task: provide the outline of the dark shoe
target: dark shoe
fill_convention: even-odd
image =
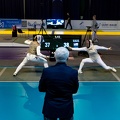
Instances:
[[[95,39],[94,42],[98,42],[98,39]]]

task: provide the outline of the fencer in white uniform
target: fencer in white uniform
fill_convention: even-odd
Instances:
[[[18,72],[22,69],[22,67],[26,65],[27,62],[28,64],[28,61],[38,62],[43,63],[44,67],[47,68],[48,67],[48,63],[46,59],[50,57],[42,54],[40,48],[41,50],[41,43],[43,36],[40,35],[36,35],[33,40],[34,41],[29,40],[29,39],[24,42],[25,43],[29,45],[29,48],[26,56],[17,68],[13,74],[13,76],[16,76]]]
[[[78,71],[78,73],[82,73],[82,69],[85,63],[97,63],[105,69],[108,70],[113,70],[111,71],[116,72],[116,69],[112,67],[106,65],[101,58],[97,51],[98,50],[111,50],[111,47],[108,48],[103,46],[93,45],[92,40],[88,40],[87,45],[88,43],[87,47],[75,48],[69,47],[69,49],[77,51],[84,51],[88,52],[89,58],[86,58],[81,61]]]

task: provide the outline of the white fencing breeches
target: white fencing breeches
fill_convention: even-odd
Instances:
[[[45,68],[49,67],[48,66],[47,60],[45,58],[41,57],[28,53],[27,54],[26,56],[17,68],[15,72],[13,73],[17,74],[22,68],[22,67],[26,65],[27,62],[28,64],[28,61],[39,62],[43,63]]]
[[[107,70],[111,70],[113,68],[109,66],[108,66],[104,63],[100,57],[99,57],[95,60],[90,59],[92,58],[86,58],[82,60],[80,64],[79,69],[81,71],[85,63],[97,63],[105,69]]]

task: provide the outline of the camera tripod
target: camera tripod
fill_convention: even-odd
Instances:
[[[41,25],[38,35],[41,31],[42,33],[41,35],[43,35],[43,31],[47,34],[47,33],[44,27],[45,24],[42,18],[41,21]]]
[[[86,40],[90,40],[91,38],[91,26],[86,26],[87,28],[87,30],[82,43],[81,44],[81,48],[83,46]]]
[[[47,33],[44,27],[43,26],[42,24],[38,34],[40,34],[41,31],[42,33],[41,35],[43,35],[43,31],[46,33],[47,36]]]
[[[91,38],[91,27],[90,26],[86,26],[87,28],[83,41],[81,44],[81,47],[83,47],[84,43],[87,41],[85,40],[90,40]],[[78,51],[78,56],[83,55],[88,56],[88,53],[85,51],[80,51],[79,53]]]

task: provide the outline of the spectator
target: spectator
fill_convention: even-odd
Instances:
[[[73,99],[72,95],[77,92],[79,84],[78,83],[78,74],[77,70],[75,70],[70,67],[66,65],[67,60],[69,56],[69,52],[66,48],[62,47],[60,47],[56,49],[55,53],[56,65],[46,68],[44,68],[41,78],[39,82],[39,86],[38,87],[40,92],[46,92],[45,97],[43,109],[42,113],[44,114],[44,120],[57,120],[58,117],[59,119],[60,120],[73,120],[74,107],[73,104]]]
[[[92,34],[92,41],[94,42],[98,42],[97,33],[98,27],[99,29],[98,24],[96,20],[96,15],[93,15],[92,26],[91,24]]]
[[[70,15],[71,14],[67,13],[67,21],[65,29],[67,29],[67,28],[69,24],[72,30],[71,19]]]

